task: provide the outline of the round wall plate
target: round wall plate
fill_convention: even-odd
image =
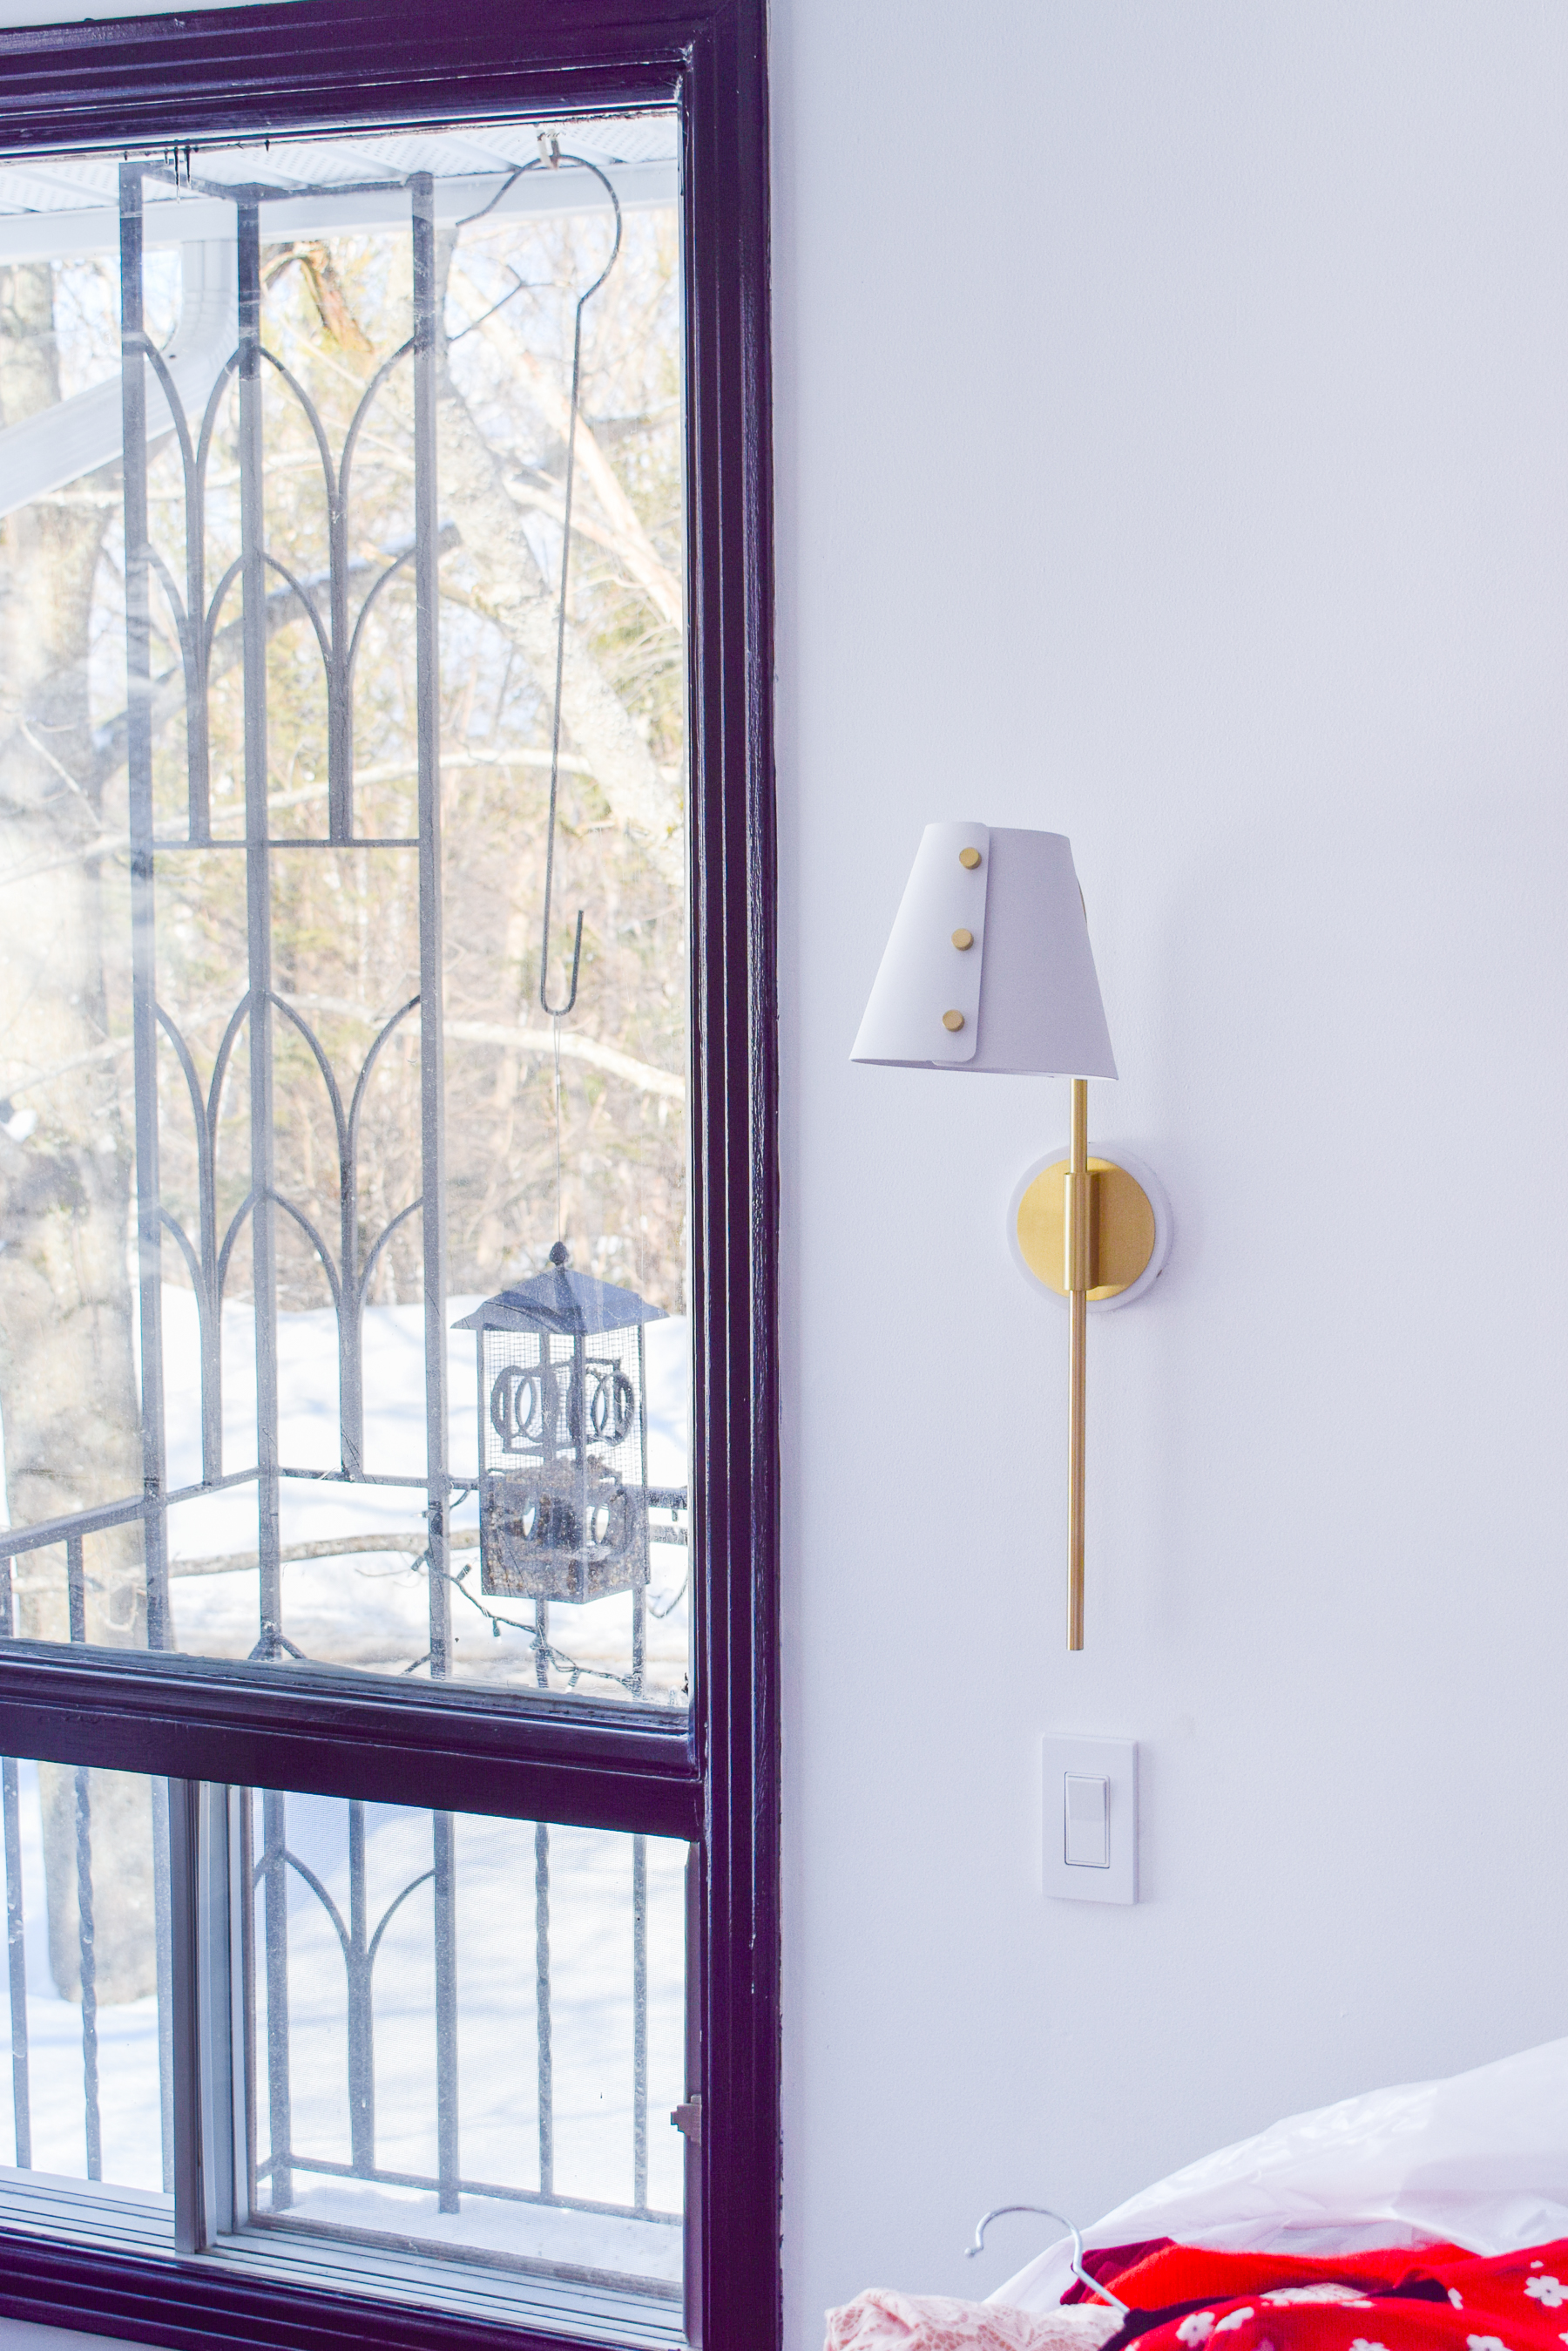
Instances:
[[[1129,1304],[1150,1290],[1168,1260],[1171,1237],[1171,1217],[1168,1197],[1158,1179],[1144,1163],[1122,1152],[1115,1161],[1092,1154],[1087,1165],[1096,1180],[1097,1268],[1104,1278],[1088,1294],[1089,1307],[1103,1311]],[[1032,1164],[1016,1185],[1008,1209],[1008,1239],[1013,1259],[1033,1287],[1064,1300],[1064,1183],[1068,1157],[1064,1151]]]

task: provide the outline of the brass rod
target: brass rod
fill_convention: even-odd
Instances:
[[[1064,1240],[1069,1308],[1069,1410],[1067,1645],[1070,1651],[1081,1651],[1084,1640],[1085,1389],[1086,1303],[1092,1272],[1087,1134],[1087,1081],[1072,1081],[1072,1111]]]

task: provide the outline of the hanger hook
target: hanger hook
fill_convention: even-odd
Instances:
[[[1085,2271],[1082,2262],[1083,2248],[1080,2231],[1071,2220],[1053,2209],[1024,2204],[1014,2204],[992,2209],[984,2214],[977,2224],[973,2242],[966,2248],[966,2256],[972,2258],[982,2252],[985,2231],[992,2221],[1010,2214],[1029,2213],[1053,2219],[1068,2231],[1073,2248],[1070,2264],[1075,2276],[1089,2292],[1092,2297],[1105,2301],[1126,2315],[1128,2306],[1120,2301],[1109,2288]]]

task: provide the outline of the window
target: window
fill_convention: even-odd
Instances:
[[[8,697],[0,759],[1,1393],[10,1531],[0,1570],[0,1687],[14,2165],[0,2172],[0,2305],[181,2340],[206,2325],[258,2343],[318,2312],[324,2339],[745,2344],[777,2339],[776,1929],[773,1675],[771,873],[760,28],[743,10],[616,31],[433,33],[304,0],[295,7],[3,39],[9,74],[0,110],[0,590]]]
[[[666,2118],[685,2097],[685,1847],[670,1840],[256,1790],[176,1791],[172,1841],[168,1783],[133,1775],[11,1761],[6,1789],[12,2103],[18,2163],[0,2177],[0,2226],[169,2256],[187,2235],[247,2276],[327,2284],[509,2325],[528,2324],[657,2346],[683,2341],[683,2153]],[[192,1874],[200,1946],[193,2022],[200,2064],[194,2210],[181,2212],[173,2043],[186,2023],[172,1996],[170,1886],[181,1865]],[[52,1837],[70,1864],[63,1886],[49,1883]],[[139,1888],[161,1890],[139,1917]]]

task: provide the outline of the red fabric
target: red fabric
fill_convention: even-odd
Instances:
[[[1417,2277],[1435,2277],[1435,2265],[1469,2261],[1472,2257],[1452,2245],[1435,2246],[1419,2251],[1383,2249],[1332,2258],[1288,2256],[1251,2252],[1230,2252],[1168,2242],[1130,2264],[1104,2273],[1120,2300],[1138,2310],[1166,2309],[1199,2299],[1233,2298],[1265,2290],[1334,2280],[1366,2288],[1397,2286]]]
[[[1139,2351],[1561,2351],[1568,2342],[1568,2239],[1488,2260],[1443,2248],[1318,2262],[1250,2255],[1201,2254],[1198,2249],[1172,2248],[1138,2266],[1151,2276],[1163,2261],[1167,2278],[1207,2276],[1213,2282],[1181,2306],[1134,2311],[1117,2340],[1138,2343]],[[1276,2283],[1239,2289],[1235,2264],[1266,2267]],[[1182,2273],[1169,2256],[1186,2252],[1194,2266]],[[1116,2283],[1123,2300],[1136,2273],[1129,2271]],[[1357,2271],[1366,2292],[1357,2293],[1345,2274]],[[1381,2279],[1368,2274],[1368,2263],[1387,2264]]]
[[[1083,2255],[1082,2267],[1101,2283],[1112,2283],[1118,2276],[1144,2260],[1148,2255],[1169,2246],[1175,2241],[1163,2236],[1118,2247],[1088,2249]],[[1075,2280],[1073,2285],[1062,2297],[1063,2304],[1077,2304],[1091,2298],[1088,2290],[1081,2281]]]

